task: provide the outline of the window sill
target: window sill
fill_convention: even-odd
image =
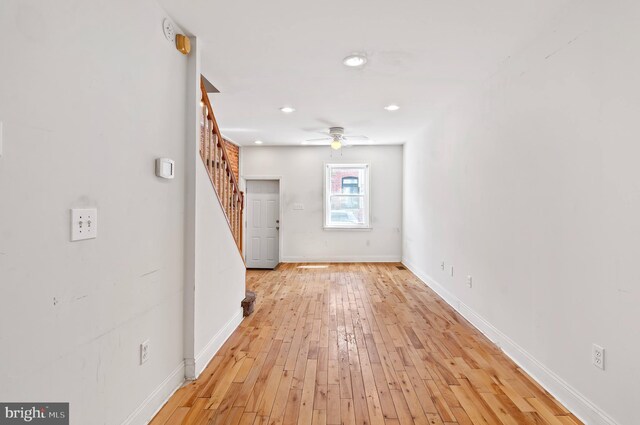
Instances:
[[[365,227],[359,226],[360,227],[339,226],[324,226],[323,229],[327,231],[342,231],[340,230],[349,231],[371,231],[374,229],[370,226]]]

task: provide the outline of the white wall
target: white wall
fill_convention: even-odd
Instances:
[[[166,398],[184,379],[184,350],[183,285],[185,274],[185,221],[194,220],[185,214],[187,164],[185,160],[186,143],[195,149],[196,138],[186,139],[187,61],[162,34],[162,22],[166,15],[153,0],[119,0],[104,2],[2,0],[0,4],[0,24],[3,29],[3,41],[0,45],[0,116],[4,129],[0,168],[0,401],[70,401],[72,424],[145,423]],[[230,284],[229,269],[239,261],[218,262],[200,271],[202,284],[196,310],[198,348],[224,328],[228,321],[213,315],[229,313],[221,307],[225,302],[239,310],[237,266],[234,276],[235,292],[221,294],[211,308],[212,289]],[[98,239],[70,243],[70,207],[98,207]],[[176,179],[163,181],[154,176],[154,159],[163,155],[177,160]],[[213,233],[212,240],[224,240],[217,215],[198,224],[205,231]],[[139,366],[139,344],[148,338],[151,343],[151,359]],[[219,268],[223,279],[214,283],[205,274],[216,274]],[[199,249],[204,257],[212,252],[205,242]],[[201,212],[214,214],[217,201]],[[201,359],[212,354],[213,344]],[[207,185],[209,199],[214,191]]]
[[[241,157],[243,177],[258,176],[280,176],[283,195],[281,215],[282,219],[280,235],[283,239],[281,261],[286,262],[309,261],[399,261],[401,256],[402,178],[402,146],[355,146],[342,149],[342,154],[334,152],[332,158],[329,146],[272,147],[242,147]],[[323,195],[324,163],[370,163],[371,205],[371,230],[323,230]],[[305,210],[293,210],[293,203],[302,203]]]
[[[639,289],[640,227],[640,128],[640,54],[640,3],[629,1],[602,2],[580,1],[525,50],[514,54],[494,77],[437,117],[425,117],[429,129],[404,147],[404,262],[493,338],[588,423],[638,424],[640,420],[637,404],[640,391],[640,338],[640,293]],[[601,371],[591,364],[591,343],[601,344],[606,350],[606,371]],[[454,266],[454,278],[439,269],[441,261]],[[466,275],[473,275],[473,288],[465,286]]]
[[[204,166],[200,160],[200,166],[196,168],[197,195],[196,200],[196,243],[195,330],[194,334],[195,376],[199,375],[215,353],[243,319],[241,302],[245,296],[245,266]]]

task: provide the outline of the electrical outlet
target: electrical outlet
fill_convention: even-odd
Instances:
[[[467,275],[466,279],[466,283],[469,288],[473,287],[472,286],[472,277],[471,275]]]
[[[95,238],[97,237],[97,228],[98,224],[97,213],[97,209],[71,209],[71,241],[77,241]]]
[[[144,363],[149,359],[150,355],[150,342],[151,341],[147,340],[140,344],[140,364]]]
[[[452,265],[450,268],[450,276],[453,277],[454,275],[454,269]]]
[[[603,370],[604,370],[605,354],[605,349],[599,345],[593,344],[592,349],[592,359],[593,365]]]
[[[441,270],[444,271],[445,269],[445,263],[443,260],[441,263]]]

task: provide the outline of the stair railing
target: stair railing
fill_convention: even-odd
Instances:
[[[200,142],[200,154],[227,220],[239,251],[242,257],[243,222],[244,194],[240,190],[237,180],[232,170],[231,163],[224,144],[223,138],[214,115],[207,93],[203,79],[201,77],[202,109],[202,124]]]

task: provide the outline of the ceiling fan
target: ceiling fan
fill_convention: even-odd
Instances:
[[[305,141],[309,144],[313,144],[326,145],[327,142],[330,142],[331,149],[338,150],[344,146],[348,146],[349,142],[358,141],[369,140],[368,136],[362,136],[344,135],[344,127],[330,127],[326,137],[313,139],[308,139]]]

